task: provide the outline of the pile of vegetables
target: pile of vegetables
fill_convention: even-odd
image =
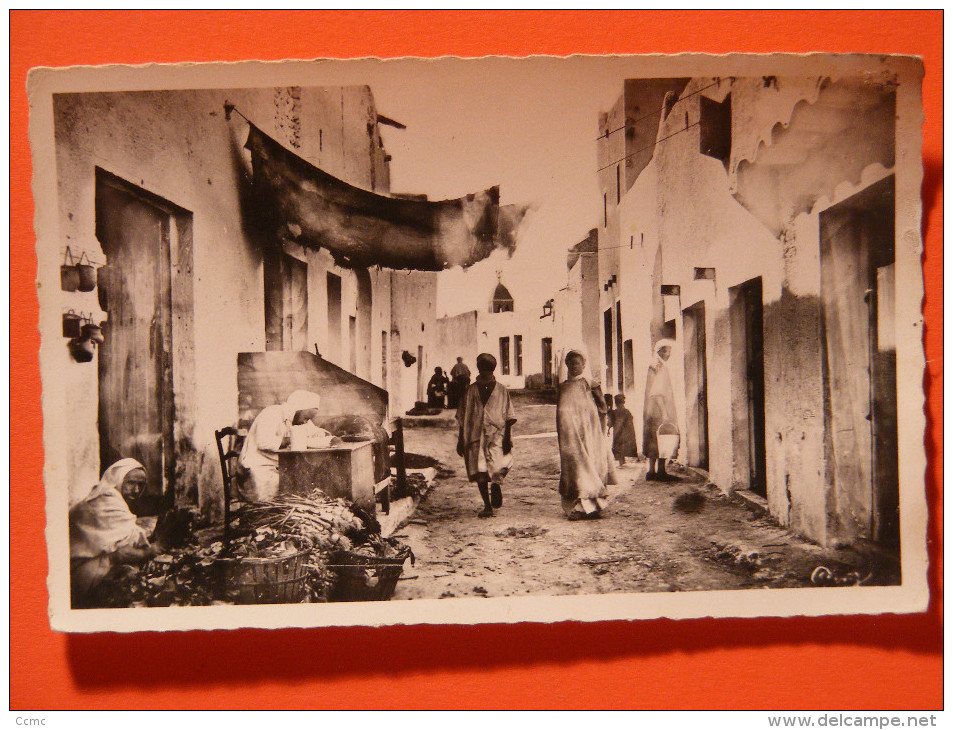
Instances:
[[[98,587],[94,604],[103,607],[190,606],[232,602],[235,594],[223,580],[224,567],[229,561],[284,558],[306,551],[307,589],[305,602],[324,602],[333,587],[338,575],[329,566],[342,551],[353,551],[369,557],[394,557],[407,549],[394,539],[383,539],[380,534],[380,526],[374,515],[342,499],[331,499],[316,489],[309,496],[285,495],[272,502],[245,505],[238,513],[228,547],[220,540],[203,547],[194,543],[164,550],[138,570],[129,566],[120,566]]]

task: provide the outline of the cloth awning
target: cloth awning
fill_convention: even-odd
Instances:
[[[389,268],[437,271],[457,266],[467,267],[485,258],[498,247],[512,252],[516,244],[516,230],[526,211],[526,206],[500,206],[498,186],[454,200],[438,201],[413,200],[381,195],[351,185],[323,171],[284,147],[251,124],[246,147],[251,151],[255,204],[263,223],[281,240],[290,240],[311,248],[326,248],[338,265],[354,268],[377,266]]]

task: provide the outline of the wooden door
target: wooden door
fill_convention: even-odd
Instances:
[[[266,350],[309,350],[308,335],[308,305],[307,264],[278,250],[267,252],[264,258],[264,293],[266,336]]]
[[[140,514],[156,514],[174,474],[171,302],[170,257],[171,215],[153,202],[152,196],[106,174],[97,175],[96,204],[96,234],[107,258],[109,276],[103,277],[100,297],[108,316],[98,360],[100,460],[101,472],[120,458],[130,457],[138,460],[146,467],[149,483],[143,496],[132,508]]]
[[[894,203],[893,178],[888,178],[820,213],[821,290],[824,358],[825,422],[828,433],[828,460],[834,480],[835,505],[844,531],[890,543],[899,540],[897,445],[896,350],[893,328],[894,293]]]
[[[707,395],[706,331],[705,302],[699,302],[684,310],[683,315],[685,348],[684,352],[685,364],[685,385],[687,414],[686,457],[690,465],[705,469],[709,467]]]

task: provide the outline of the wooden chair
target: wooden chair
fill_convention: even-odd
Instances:
[[[238,430],[233,427],[226,427],[215,431],[215,436],[219,454],[223,480],[224,508],[223,547],[227,550],[229,546],[231,525],[231,505],[233,490],[237,493],[238,465],[239,452],[237,444],[239,436]]]

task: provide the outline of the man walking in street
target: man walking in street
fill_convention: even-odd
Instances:
[[[474,383],[467,388],[459,404],[457,415],[459,430],[457,453],[464,458],[469,480],[477,483],[485,508],[477,515],[482,518],[492,517],[494,508],[499,509],[502,504],[502,483],[512,463],[512,446],[511,429],[516,420],[509,392],[493,375],[497,362],[491,354],[483,353],[477,357],[478,375]]]

